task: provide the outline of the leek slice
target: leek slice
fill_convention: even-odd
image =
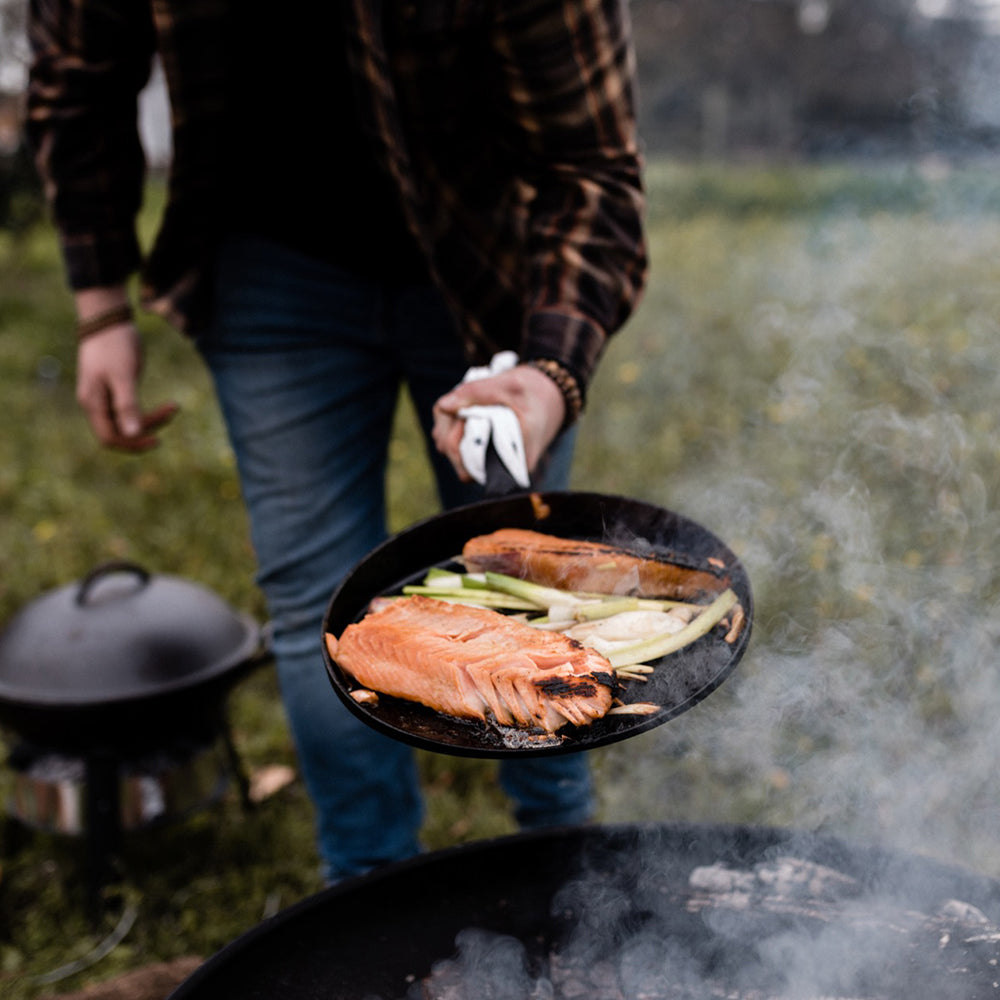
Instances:
[[[495,589],[533,603],[540,609],[578,604],[582,600],[570,592],[538,584],[503,574],[487,571],[485,577],[487,584]]]
[[[538,606],[530,602],[521,600],[509,594],[493,590],[462,587],[445,587],[414,584],[404,586],[401,591],[405,595],[419,595],[449,602],[471,604],[493,608],[523,611],[536,611]]]
[[[680,631],[665,633],[611,651],[605,655],[612,667],[625,667],[645,663],[681,649],[706,634],[725,617],[728,612],[737,604],[737,595],[730,588],[722,593],[697,616]]]

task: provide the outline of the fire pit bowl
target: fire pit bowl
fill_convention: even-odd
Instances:
[[[516,997],[528,1000],[656,1000],[662,998],[879,998],[965,1000],[1000,995],[1000,881],[928,859],[796,831],[719,825],[628,825],[571,828],[525,833],[426,855],[326,890],[269,919],[216,954],[170,995],[169,1000],[313,1000],[443,1000]]]

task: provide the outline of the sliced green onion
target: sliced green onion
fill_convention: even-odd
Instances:
[[[438,586],[453,586],[457,587],[462,585],[462,578],[464,574],[454,571],[445,570],[439,567],[431,567],[427,571],[424,578],[424,584],[429,586],[432,582]]]
[[[456,603],[474,604],[494,608],[527,611],[537,610],[537,606],[531,602],[522,600],[509,594],[493,590],[467,588],[463,587],[444,587],[413,584],[402,587],[403,595],[418,595]]]
[[[439,589],[484,588],[488,587],[485,581],[485,575],[480,573],[462,573],[455,571],[445,570],[439,567],[431,567],[427,571],[422,582],[423,586],[435,587]]]
[[[579,621],[592,621],[611,617],[617,614],[625,612],[639,610],[639,602],[637,597],[610,597],[596,601],[586,601],[576,606],[575,611],[575,618]]]
[[[503,574],[487,571],[485,577],[487,584],[494,589],[510,594],[532,603],[540,609],[579,603],[581,599],[569,592],[533,583]]]

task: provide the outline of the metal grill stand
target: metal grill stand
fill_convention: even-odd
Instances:
[[[120,853],[125,832],[163,825],[220,800],[231,779],[235,783],[244,811],[252,809],[249,781],[234,743],[228,721],[222,720],[217,731],[200,737],[180,736],[161,747],[140,753],[132,749],[109,746],[90,748],[78,756],[66,756],[41,745],[22,742],[13,747],[8,761],[14,772],[14,790],[8,801],[8,815],[27,828],[83,838],[89,903],[98,912],[103,889],[116,878],[115,859]]]

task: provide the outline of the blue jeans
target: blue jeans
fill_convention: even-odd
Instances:
[[[449,507],[481,498],[481,488],[460,483],[448,462],[437,453],[429,439],[432,403],[460,380],[466,368],[452,318],[431,287],[387,287],[261,240],[242,239],[229,242],[220,254],[215,323],[197,341],[213,379],[238,466],[258,567],[258,582],[267,600],[281,691],[302,774],[316,810],[318,844],[328,879],[356,874],[417,853],[423,806],[412,749],[365,726],[341,704],[327,678],[320,651],[321,624],[329,599],[345,573],[387,537],[384,478],[394,412],[401,383],[406,381],[423,427],[442,505]],[[585,757],[574,755],[501,762],[501,785],[513,799],[518,823],[525,828],[586,821],[592,811],[591,781]],[[567,486],[573,447],[572,432],[558,440],[540,486],[551,489]]]

